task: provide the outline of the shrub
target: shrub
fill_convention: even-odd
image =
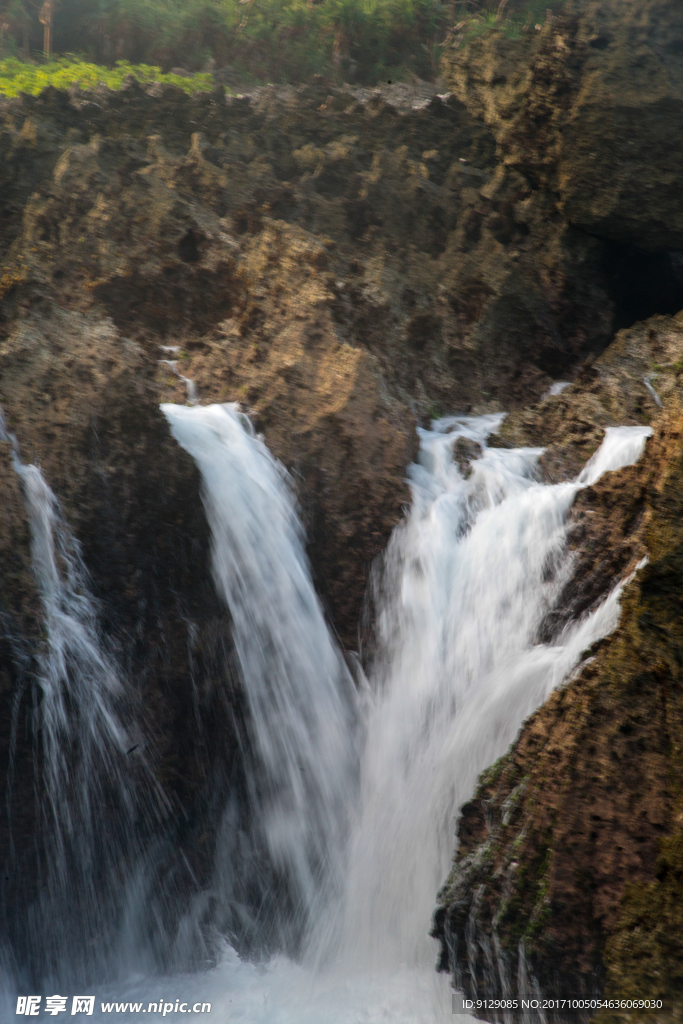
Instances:
[[[42,64],[28,63],[13,57],[0,60],[0,94],[12,97],[22,92],[36,95],[49,86],[66,89],[77,82],[83,89],[92,89],[102,82],[111,88],[120,88],[126,76],[131,75],[141,82],[159,81],[175,85],[189,92],[213,89],[213,77],[208,74],[196,74],[187,78],[171,74],[163,74],[158,67],[143,65],[132,65],[120,60],[112,69],[75,58],[62,57]]]
[[[333,78],[371,82],[383,77],[435,76],[438,72],[439,46],[453,20],[453,0],[240,0],[61,0],[54,20],[55,49],[62,53],[81,52],[86,62],[114,67],[124,60],[136,65],[160,66],[167,74],[174,66],[199,71],[212,59],[220,69],[228,65],[240,79],[281,82],[304,80],[318,72]],[[29,24],[30,49],[42,47],[42,30],[30,0],[0,0],[0,45],[5,47],[5,56],[15,55],[24,44],[24,34]]]

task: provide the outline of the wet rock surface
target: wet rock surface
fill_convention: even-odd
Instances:
[[[672,893],[681,894],[673,878],[680,839],[679,754],[681,735],[680,631],[677,624],[679,593],[681,419],[683,330],[681,319],[659,317],[626,331],[562,393],[507,418],[496,442],[510,446],[548,444],[541,465],[550,480],[571,478],[599,444],[606,426],[652,423],[654,433],[639,464],[609,474],[579,493],[570,514],[568,539],[575,552],[572,571],[539,633],[541,643],[557,638],[566,624],[598,605],[618,579],[636,571],[622,598],[622,619],[617,632],[585,652],[580,670],[527,721],[510,752],[482,775],[474,799],[462,808],[458,829],[459,846],[452,871],[440,895],[433,934],[442,942],[441,968],[452,972],[457,986],[481,997],[556,995],[677,998],[680,991],[676,952],[661,924],[654,927],[647,899],[655,900],[673,928]],[[654,392],[645,387],[645,379],[657,382]]]
[[[0,344],[2,403],[24,464],[36,463],[58,497],[64,517],[81,546],[104,645],[128,681],[125,706],[120,709],[123,726],[136,722],[143,738],[130,749],[131,771],[149,788],[149,771],[161,795],[153,817],[169,848],[166,864],[160,861],[157,883],[161,906],[166,888],[177,888],[179,907],[189,894],[188,880],[177,881],[178,847],[186,846],[196,874],[200,879],[210,863],[213,831],[218,823],[210,808],[227,790],[241,788],[241,766],[235,755],[242,700],[229,670],[230,624],[207,571],[209,536],[199,494],[199,476],[193,461],[171,440],[139,347],[120,338],[109,321],[57,308],[48,316],[29,316],[14,324]],[[38,878],[47,870],[39,838],[45,829],[41,789],[43,752],[39,729],[41,657],[44,644],[43,610],[32,569],[29,526],[20,481],[10,461],[9,443],[3,442],[1,485],[3,492],[2,574],[3,676],[2,752],[10,774],[6,814],[0,828],[0,855],[4,864],[3,905],[5,934],[29,971],[44,972],[47,964],[31,960],[31,908]],[[149,822],[137,822],[143,842]]]

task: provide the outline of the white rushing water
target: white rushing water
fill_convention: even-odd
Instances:
[[[143,968],[97,995],[95,1017],[112,1018],[99,1010],[103,1000],[141,1004],[125,1013],[126,1021],[162,1020],[149,1003],[211,1002],[211,1018],[190,1012],[181,1019],[218,1019],[253,1024],[431,1024],[450,1019],[450,979],[435,972],[436,944],[428,936],[436,896],[451,863],[457,808],[472,795],[478,774],[505,752],[525,718],[577,667],[586,648],[617,625],[619,585],[598,608],[549,644],[537,644],[538,630],[572,568],[565,547],[567,514],[577,492],[606,473],[637,460],[651,431],[645,427],[614,428],[574,483],[542,485],[536,470],[540,449],[487,449],[486,439],[503,417],[449,417],[420,432],[420,460],[408,471],[413,503],[405,522],[396,529],[373,585],[378,631],[377,650],[367,688],[356,689],[327,626],[312,583],[290,481],[235,406],[162,406],[174,437],[193,456],[202,474],[204,504],[212,535],[212,567],[217,591],[231,615],[236,662],[249,711],[249,799],[260,833],[253,850],[269,890],[259,896],[264,929],[284,947],[301,937],[298,963],[282,954],[261,965],[242,961],[226,942],[222,962],[210,972],[151,978]],[[40,577],[49,581],[59,513],[30,473],[24,485],[36,484],[34,554]],[[118,683],[104,672],[83,704],[97,707],[87,725],[112,750],[128,742],[107,710]],[[210,899],[228,906],[235,898],[234,847],[218,843]],[[46,623],[66,612],[44,583]],[[58,550],[56,593],[69,573],[69,552]]]
[[[157,361],[161,364],[169,366],[172,372],[185,384],[187,392],[187,401],[190,406],[196,406],[199,402],[199,398],[195,381],[182,375],[178,369],[177,360],[165,358]],[[177,346],[159,346],[164,350],[170,352],[176,352],[180,348]]]
[[[202,474],[204,503],[212,534],[212,566],[216,587],[230,611],[238,665],[250,713],[251,737],[256,758],[249,777],[253,815],[263,831],[271,865],[287,894],[287,921],[275,924],[275,932],[309,930],[332,891],[341,884],[342,852],[355,790],[355,694],[352,680],[329,633],[310,576],[290,485],[285,473],[234,406],[189,407],[162,405],[175,439],[193,456]],[[231,886],[236,865],[222,861],[219,848],[215,884],[218,891]]]
[[[572,625],[551,645],[535,643],[538,626],[558,595],[571,564],[565,555],[565,518],[579,488],[638,458],[650,429],[641,427],[608,429],[604,443],[575,482],[549,486],[538,482],[535,469],[540,449],[484,449],[466,480],[451,456],[456,437],[481,445],[503,417],[488,416],[475,419],[446,418],[421,433],[420,462],[409,471],[414,502],[407,523],[395,532],[387,553],[379,600],[380,657],[373,680],[375,699],[369,718],[363,770],[360,820],[353,842],[345,910],[345,955],[361,964],[431,966],[435,950],[427,935],[436,892],[445,878],[453,852],[453,822],[459,806],[471,796],[479,773],[503,754],[517,734],[521,723],[570,672],[588,645],[617,626],[618,589],[589,617]]]
[[[36,792],[44,842],[37,895],[25,911],[30,944],[41,951],[40,971],[47,977],[80,979],[88,975],[108,944],[116,941],[113,931],[119,918],[117,884],[121,881],[123,862],[134,852],[135,806],[131,766],[126,754],[139,740],[138,734],[125,731],[118,712],[126,694],[116,664],[101,640],[97,614],[79,544],[70,531],[57,500],[38,467],[21,463],[15,438],[8,433],[0,413],[0,438],[10,443],[13,466],[21,482],[30,527],[33,570],[42,606],[44,639],[38,651],[35,676],[38,687],[34,716],[40,747],[36,752]],[[83,951],[83,934],[98,935],[100,948]]]
[[[289,489],[283,473],[233,407],[184,408],[164,406],[175,436],[197,461],[203,476],[206,506],[214,540],[214,575],[234,619],[236,641],[254,724],[255,742],[269,781],[264,806],[271,849],[298,881],[301,900],[316,912],[312,938],[300,964],[279,955],[264,967],[244,963],[227,946],[223,962],[209,974],[139,981],[124,996],[145,1006],[165,989],[169,998],[207,1000],[228,1019],[253,1024],[430,1024],[450,1018],[450,983],[434,972],[435,943],[427,937],[436,895],[451,862],[456,809],[471,795],[478,774],[506,750],[523,721],[578,664],[585,649],[617,625],[619,585],[592,614],[567,628],[553,644],[536,644],[536,633],[571,568],[565,552],[565,519],[577,492],[607,472],[636,461],[651,430],[642,427],[612,429],[576,481],[548,487],[536,479],[537,449],[485,449],[485,439],[502,417],[447,418],[420,432],[420,458],[409,474],[414,503],[406,522],[395,531],[375,586],[380,645],[366,699],[360,792],[351,823],[346,816],[354,793],[355,737],[349,727],[348,685],[312,590]],[[332,857],[329,846],[343,843],[349,829],[344,891],[324,901],[310,864]],[[482,448],[465,476],[452,456],[459,437]]]

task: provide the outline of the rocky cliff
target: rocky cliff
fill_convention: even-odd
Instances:
[[[620,333],[602,357],[587,360],[564,393],[510,416],[494,443],[544,445],[542,465],[549,480],[570,478],[597,446],[606,425],[651,422],[655,431],[640,465],[612,474],[581,493],[571,514],[570,539],[576,550],[573,574],[543,626],[539,641],[556,636],[568,619],[589,609],[624,574],[638,570],[624,593],[619,631],[586,653],[578,673],[526,722],[512,750],[482,776],[474,799],[463,808],[458,826],[459,846],[452,871],[440,895],[434,933],[442,942],[441,964],[470,995],[603,994],[618,998],[661,997],[676,1002],[681,996],[680,914],[681,648],[678,605],[680,600],[681,390],[682,319],[656,317]],[[517,42],[495,31],[446,57],[454,92],[496,134],[500,188],[515,186],[522,203],[542,194],[552,205],[554,216],[622,248],[613,269],[622,287],[632,287],[631,310],[639,314],[642,289],[652,286],[676,307],[682,207],[676,184],[683,143],[678,126],[683,96],[683,21],[677,4],[616,2],[572,4]]]
[[[680,322],[659,317],[612,340],[616,328],[683,308],[681,198],[677,189],[682,33],[679,12],[670,3],[587,3],[515,42],[494,31],[445,58],[449,92],[426,96],[408,89],[352,90],[323,83],[235,96],[222,89],[196,97],[158,86],[24,96],[0,105],[0,403],[24,462],[38,462],[81,546],[101,612],[101,634],[136,683],[135,705],[126,712],[146,724],[145,758],[164,794],[168,864],[154,884],[186,900],[203,882],[226,792],[243,795],[241,695],[230,670],[230,626],[213,589],[197,471],[170,437],[159,402],[185,401],[190,378],[203,402],[239,402],[293,475],[307,533],[313,573],[331,623],[346,647],[355,649],[368,572],[408,499],[403,472],[415,453],[415,424],[441,412],[513,410],[497,443],[549,443],[544,465],[553,479],[572,473],[597,444],[605,424],[654,421],[658,429],[647,466],[585,492],[574,514],[577,572],[545,630],[558,631],[569,609],[582,611],[648,551],[652,562],[628,592],[638,595],[661,561],[675,577],[675,497]],[[0,833],[5,923],[16,949],[28,941],[19,909],[31,898],[43,855],[36,851],[35,669],[43,641],[26,511],[6,441],[0,443],[0,682],[5,710],[0,718],[0,763],[13,782]],[[675,812],[666,772],[674,770],[675,729],[669,725],[672,745],[643,763],[654,810],[643,826],[637,892],[622,899],[634,843],[625,843],[623,862],[600,861],[610,910],[596,919],[584,896],[571,928],[555,909],[534,918],[529,958],[538,977],[619,978],[640,954],[630,922],[654,905],[671,906],[675,874],[655,866],[673,857]],[[499,899],[499,866],[508,863],[508,824],[496,826],[495,850],[476,876],[458,867],[484,843],[479,799],[504,800],[515,789],[515,815],[528,813],[519,780],[546,771],[530,724],[514,753],[463,815],[457,871],[444,893],[439,934],[456,936],[471,892],[483,892],[477,926],[489,935]],[[646,614],[635,613],[580,679],[538,714],[549,736],[565,694],[602,691],[596,680],[640,659],[664,723],[675,696],[673,636],[665,641],[673,606],[659,609],[651,581]],[[536,907],[550,863],[549,821],[570,821],[534,802],[517,858],[530,881],[520,903]],[[611,777],[585,763],[575,799],[585,818],[595,777],[610,796]],[[625,698],[618,722],[629,723],[628,750],[642,742],[636,719],[650,706],[646,692],[636,710]],[[500,939],[510,951],[529,926],[511,910]],[[558,376],[575,380],[563,395],[533,405]],[[250,929],[229,914],[220,927],[248,946]],[[561,956],[555,940],[566,924],[570,937]],[[657,929],[644,930],[658,964]],[[618,793],[641,792],[632,774]],[[649,630],[661,640],[651,665]],[[609,759],[606,733],[594,756]],[[579,743],[576,722],[566,743]]]
[[[548,446],[545,463],[555,472],[583,454],[603,425],[651,420],[655,432],[639,465],[610,474],[581,493],[571,512],[569,537],[576,550],[573,573],[544,624],[539,641],[555,637],[568,620],[594,606],[620,576],[636,571],[622,598],[622,620],[617,632],[586,653],[576,676],[528,720],[512,750],[482,776],[474,799],[463,807],[458,829],[459,846],[453,870],[440,896],[434,931],[443,944],[442,966],[452,969],[466,992],[532,994],[535,982],[544,993],[676,998],[679,994],[678,953],[667,916],[654,928],[632,911],[643,891],[666,902],[679,884],[667,866],[677,847],[680,818],[681,687],[678,667],[682,651],[678,627],[681,469],[681,364],[683,325],[680,319],[659,318],[622,334],[579,383],[510,421],[504,434],[530,440],[543,422]],[[643,370],[656,367],[666,399],[662,410],[651,396],[643,402]]]
[[[381,549],[406,497],[401,478],[414,450],[414,420],[447,409],[521,403],[609,340],[616,309],[603,244],[549,216],[545,197],[517,212],[506,198],[487,196],[499,170],[492,133],[452,95],[396,107],[377,93],[355,95],[319,85],[227,99],[223,90],[193,100],[171,88],[144,90],[132,81],[122,92],[69,96],[55,92],[8,103],[3,112],[3,332],[37,332],[53,313],[104,324],[115,347],[119,338],[134,344],[160,397],[183,399],[183,387],[163,357],[177,356],[182,375],[196,379],[202,401],[240,401],[251,410],[271,449],[297,472],[317,578],[342,637],[353,645],[368,564]],[[1,396],[12,421],[11,395]]]

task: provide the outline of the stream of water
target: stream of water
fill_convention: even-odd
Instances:
[[[357,701],[352,679],[328,630],[311,579],[304,548],[304,540],[288,476],[253,431],[247,419],[228,406],[189,407],[163,405],[174,437],[194,457],[202,474],[204,504],[212,535],[212,568],[217,589],[230,613],[239,671],[249,706],[253,759],[248,775],[253,820],[262,830],[271,870],[263,872],[278,881],[278,897],[274,905],[261,901],[262,928],[275,933],[281,947],[311,930],[323,907],[342,884],[342,855],[355,796],[357,769]],[[230,897],[238,873],[218,845],[213,885],[220,901]]]
[[[40,877],[23,922],[29,963],[19,965],[18,975],[35,973],[37,963],[45,985],[84,984],[107,961],[119,960],[120,930],[126,898],[125,883],[134,861],[141,856],[142,817],[147,822],[154,818],[159,796],[153,785],[147,787],[149,796],[141,809],[135,797],[135,778],[143,761],[131,762],[127,753],[141,743],[136,722],[123,724],[122,711],[127,698],[125,683],[99,629],[97,605],[90,593],[88,575],[78,543],[65,520],[58,501],[37,466],[21,463],[15,438],[8,433],[0,413],[0,438],[10,443],[13,466],[21,482],[30,530],[33,570],[42,607],[44,640],[36,655],[33,717],[40,744],[34,751],[37,815],[44,844],[38,866]],[[10,765],[9,783],[11,787],[14,766]],[[30,950],[38,954],[34,965]]]
[[[572,569],[566,546],[566,517],[578,490],[641,456],[649,427],[613,428],[575,482],[542,485],[536,469],[540,450],[486,448],[486,439],[500,424],[502,416],[449,417],[420,432],[420,460],[408,470],[413,502],[405,522],[396,529],[371,585],[379,635],[368,680],[353,681],[327,626],[311,581],[290,480],[235,406],[162,406],[174,437],[194,458],[202,475],[204,504],[212,535],[212,569],[217,590],[231,615],[237,661],[249,709],[251,752],[249,800],[262,833],[259,841],[281,896],[268,904],[266,927],[285,950],[295,941],[300,951],[296,960],[281,954],[262,964],[245,962],[225,943],[222,960],[212,971],[162,978],[129,968],[118,981],[98,990],[94,1017],[109,1018],[100,1003],[110,1000],[140,1005],[123,1019],[150,1022],[160,1017],[149,1004],[211,1002],[211,1017],[194,1012],[184,1016],[259,1024],[433,1024],[450,1019],[450,980],[435,973],[436,945],[428,936],[435,899],[453,857],[456,810],[472,794],[478,774],[508,748],[524,719],[575,669],[589,644],[617,627],[620,583],[595,610],[546,645],[537,643],[539,627]],[[106,729],[106,750],[126,746],[107,703],[119,684],[105,667],[97,729]],[[233,899],[236,869],[217,844],[212,892],[217,901]],[[34,545],[35,570],[47,595],[50,567]],[[46,726],[59,745],[62,726]],[[31,506],[30,480],[23,477],[27,502]]]

